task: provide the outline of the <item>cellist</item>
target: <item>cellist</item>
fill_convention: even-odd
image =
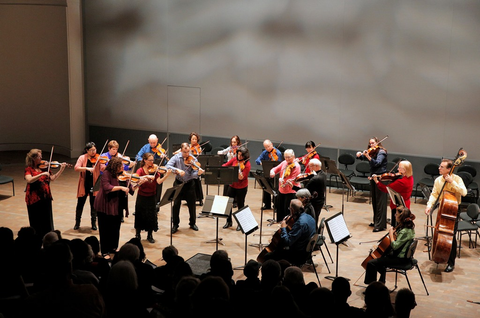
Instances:
[[[407,207],[397,207],[395,216],[397,223],[397,227],[391,227],[389,230],[390,249],[381,257],[369,260],[366,266],[366,271],[364,281],[367,285],[377,280],[377,272],[380,273],[379,281],[385,283],[386,273],[386,268],[390,265],[399,265],[408,262],[409,260],[405,258],[408,249],[415,236],[415,232],[414,229],[415,225],[412,221],[416,218]]]
[[[459,205],[461,202],[461,197],[467,195],[467,190],[461,177],[452,173],[451,170],[453,166],[453,162],[448,159],[443,159],[438,167],[440,176],[435,179],[433,189],[429,198],[425,211],[426,215],[429,215],[432,211],[433,205],[437,200],[438,197],[444,195],[441,191],[445,183],[444,191],[448,191],[454,194]],[[457,241],[456,240],[457,223],[456,221],[453,234],[452,245],[450,255],[444,272],[453,272],[455,264]]]

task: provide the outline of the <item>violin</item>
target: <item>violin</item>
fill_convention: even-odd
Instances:
[[[157,164],[153,164],[153,166],[148,168],[147,171],[150,175],[153,175],[157,173],[158,172],[162,173],[162,174],[167,172],[169,170],[163,166],[158,166]]]
[[[398,172],[399,173],[394,173],[386,172],[388,173],[384,173],[379,176],[377,176],[378,180],[383,181],[394,181],[398,179],[403,177],[403,175],[402,174]],[[371,177],[367,178],[370,180],[373,178]]]
[[[52,169],[58,169],[63,164],[56,161],[51,161],[51,162],[44,160],[42,160],[39,165],[38,168],[42,170],[47,170],[50,165],[51,170]],[[72,165],[67,163],[65,167],[70,168],[74,167]]]
[[[296,182],[300,182],[311,179],[312,177],[316,175],[316,172],[312,171],[314,172],[307,173],[303,173],[298,175],[294,180]]]
[[[120,181],[126,181],[130,180],[131,183],[137,183],[140,181],[141,177],[136,173],[130,174],[124,171],[123,172],[123,173],[118,176],[117,179]]]
[[[108,163],[110,159],[105,155],[103,155],[99,157],[98,161],[100,164],[104,164]]]
[[[88,158],[89,161],[93,164],[95,164],[100,156],[98,153],[96,154],[92,157]]]
[[[239,172],[243,171],[245,168],[245,160],[241,160],[243,161],[238,161]]]
[[[163,145],[159,144],[156,147],[152,148],[151,148],[154,153],[159,156],[164,155],[167,160],[171,160],[166,155],[166,150],[161,146]]]
[[[270,151],[268,155],[270,160],[273,161],[278,161],[278,156],[275,148],[274,147],[272,151]]]
[[[374,156],[375,152],[380,148],[380,145],[379,145],[382,141],[386,140],[389,136],[388,135],[386,136],[375,144],[375,146],[371,147],[363,152],[364,153],[369,153],[367,154],[371,157]]]

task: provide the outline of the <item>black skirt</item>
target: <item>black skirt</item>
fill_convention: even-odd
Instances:
[[[136,230],[155,231],[155,233],[158,229],[158,225],[155,198],[155,196],[145,196],[137,195],[135,207],[135,221],[134,226]]]

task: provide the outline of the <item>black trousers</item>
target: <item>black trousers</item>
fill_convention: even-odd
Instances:
[[[85,196],[77,198],[76,213],[76,221],[80,221],[81,218],[83,213],[84,206],[86,202],[87,198],[89,198],[89,201],[91,213],[90,213],[92,221],[96,220],[97,214],[95,209],[94,208],[94,203],[95,197],[92,192],[88,192]]]
[[[387,200],[388,194],[380,191],[373,179],[370,182],[370,188],[372,200],[373,216],[374,229],[385,229],[387,224],[386,220],[387,216]]]
[[[34,228],[36,233],[40,239],[43,239],[44,235],[49,232],[54,230],[53,220],[52,203],[52,199],[43,199],[31,205],[27,205],[28,216],[29,220],[30,226]]]
[[[289,193],[285,194],[279,193],[276,197],[276,209],[277,213],[276,218],[277,222],[281,222],[289,213],[289,209],[290,201],[293,199],[295,199],[296,195],[295,193]]]
[[[228,189],[228,195],[230,198],[234,198],[234,203],[236,199],[238,209],[244,208],[245,204],[245,199],[248,189],[248,185],[247,187],[240,189],[238,189],[230,187]],[[232,222],[232,209],[227,219],[227,222]]]
[[[113,216],[104,214],[106,213],[98,212],[98,227],[100,239],[101,254],[105,254],[114,251],[118,248],[122,215],[122,214],[117,215]]]
[[[403,258],[399,258],[394,256],[385,255],[385,256],[378,258],[370,260],[367,265],[364,282],[365,284],[369,284],[377,280],[377,272],[380,274],[379,281],[385,283],[386,275],[386,269],[388,266],[404,264],[410,262],[410,259]]]
[[[173,209],[173,226],[178,227],[180,223],[180,219],[179,215],[180,211],[181,203],[182,200],[186,200],[189,213],[189,225],[192,226],[196,224],[196,197],[195,182],[196,178],[184,183],[184,184],[179,195],[177,197],[174,202]],[[179,186],[182,182],[175,180],[174,186]]]

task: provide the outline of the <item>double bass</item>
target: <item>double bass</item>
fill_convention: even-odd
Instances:
[[[442,198],[439,208],[437,212],[437,218],[432,241],[432,259],[435,263],[440,264],[447,263],[451,252],[453,239],[454,239],[454,232],[458,211],[458,202],[454,193],[449,191],[444,190],[445,186],[447,182],[445,182],[440,192],[444,195],[439,195],[433,207],[437,206],[437,205],[441,196]],[[451,169],[448,175],[452,175],[455,168],[463,163],[467,155],[466,151],[460,149],[454,161]]]

